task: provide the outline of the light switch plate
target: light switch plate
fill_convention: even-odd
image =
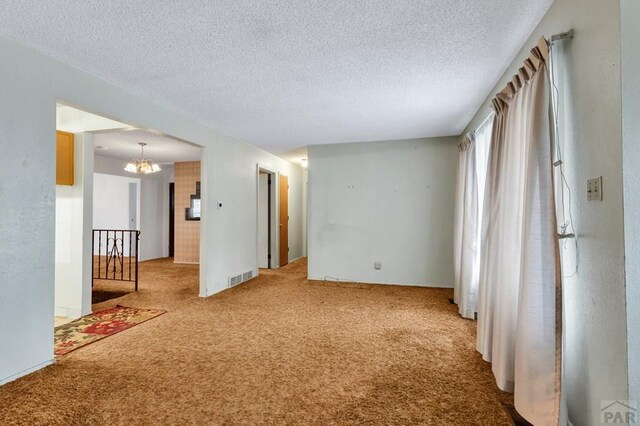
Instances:
[[[374,261],[374,269],[377,270],[381,270],[382,266],[381,262],[380,261],[376,261],[375,263]]]
[[[588,201],[603,201],[602,186],[602,176],[600,177],[587,180],[587,197]]]

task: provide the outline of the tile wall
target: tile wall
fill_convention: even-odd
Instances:
[[[191,195],[196,194],[196,182],[200,182],[201,166],[199,161],[192,162],[175,162],[175,235],[174,258],[174,263],[199,263],[200,227],[200,221],[188,221],[185,219],[186,215],[186,210],[190,205]]]

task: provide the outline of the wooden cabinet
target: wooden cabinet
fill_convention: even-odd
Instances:
[[[56,131],[56,185],[67,185],[72,186],[74,183],[74,134],[60,131]]]

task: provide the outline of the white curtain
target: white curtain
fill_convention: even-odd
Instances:
[[[520,281],[520,293],[518,311],[518,324],[516,337],[515,404],[518,411],[536,425],[557,424],[560,403],[561,341],[562,307],[560,255],[557,234],[556,211],[552,159],[552,124],[550,104],[550,80],[545,62],[529,83],[528,109],[531,121],[525,136],[529,143],[529,153],[525,190],[522,266]]]
[[[493,118],[494,114],[492,113],[478,129],[474,133],[474,138],[476,146],[476,156],[478,188],[478,242],[481,247],[481,234],[484,209],[484,201],[487,170],[489,155],[489,150],[491,143],[493,124]],[[478,270],[480,265],[478,261]]]
[[[495,115],[488,168],[482,229],[482,243],[478,313],[479,318],[477,347],[484,359],[491,362],[498,386],[505,391],[514,391],[516,409],[530,422],[537,425],[557,424],[559,400],[561,314],[559,291],[561,286],[552,166],[552,135],[550,115],[550,87],[547,67],[548,47],[545,39],[541,41],[516,77],[494,101]]]
[[[468,142],[465,150],[466,156],[466,168],[464,178],[464,193],[461,256],[460,271],[460,280],[458,290],[458,302],[459,312],[464,318],[475,319],[475,310],[478,282],[478,238],[478,189],[476,147],[473,135],[466,136]]]
[[[491,133],[492,122],[488,120],[475,132],[465,136],[463,141],[460,145],[457,197],[455,248],[455,273],[454,302],[458,304],[459,312],[464,318],[475,319],[480,265],[480,249],[482,210],[484,194],[484,187],[489,140]]]
[[[500,263],[489,255],[497,251],[498,238],[496,238],[497,223],[497,199],[499,179],[499,164],[502,157],[503,145],[500,140],[502,134],[504,134],[505,114],[495,114],[493,121],[491,141],[489,145],[484,195],[484,205],[481,223],[481,248],[479,286],[479,292],[477,304],[478,317],[476,349],[482,354],[485,361],[492,362],[492,351],[494,316],[496,300],[496,283],[492,277],[496,276]]]
[[[462,269],[462,243],[463,233],[464,211],[464,202],[466,179],[465,180],[466,172],[467,153],[466,150],[467,143],[466,138],[459,146],[458,172],[457,177],[456,200],[454,227],[454,303],[459,303],[460,286]]]

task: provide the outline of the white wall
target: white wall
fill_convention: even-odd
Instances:
[[[139,177],[140,184],[138,217],[139,217],[138,228],[141,232],[140,239],[140,261],[168,257],[169,200],[169,183],[174,181],[174,168],[172,164],[163,164],[160,172]],[[95,160],[95,170],[100,173],[131,178],[133,175],[123,170],[126,161],[108,157],[96,155]]]
[[[629,400],[640,401],[640,230],[640,64],[640,2],[636,0],[622,0],[621,5],[622,27],[622,77],[623,143],[624,196],[625,242],[627,309]]]
[[[343,280],[358,282],[446,287],[453,287],[453,217],[457,159],[457,137],[397,141],[311,146],[308,150],[308,233],[309,277],[313,279]],[[382,261],[382,270],[374,270],[374,261]]]
[[[140,259],[141,261],[159,258],[168,257],[168,252],[169,236],[168,232],[169,224],[169,183],[173,181],[173,165],[162,165],[162,171],[152,175],[144,176],[141,179],[140,206],[140,217],[139,228],[141,232],[140,239]]]
[[[289,187],[288,198],[289,228],[289,252],[288,261],[292,262],[305,256],[303,238],[304,215],[303,204],[303,193],[304,189],[303,176],[303,170],[301,166],[287,162],[284,163],[288,166],[288,170],[284,172],[282,167],[278,167],[280,173],[288,176]]]
[[[248,145],[235,142],[229,138],[221,138],[221,143],[203,150],[201,175],[202,181],[209,184],[202,186],[202,214],[207,216],[208,220],[201,220],[201,245],[200,256],[210,260],[206,264],[200,263],[200,296],[207,296],[223,290],[228,287],[228,276],[251,270],[254,274],[258,274],[257,252],[258,237],[257,222],[257,196],[256,173],[258,165],[288,176],[290,185],[289,194],[289,259],[293,260],[302,257],[302,167]],[[224,157],[236,161],[223,161]],[[222,203],[222,208],[217,207],[218,202]],[[276,206],[279,200],[277,196],[275,200]],[[273,262],[277,264],[277,256]]]
[[[91,313],[91,261],[90,250],[91,246],[93,177],[93,135],[89,133],[76,133],[74,140],[74,169],[75,181],[73,186],[56,186],[56,218],[55,241],[55,316],[77,318]]]
[[[4,290],[0,302],[0,324],[20,324],[20,327],[0,327],[0,341],[10,342],[0,353],[0,384],[53,362],[53,352],[55,190],[55,152],[56,102],[60,102],[146,129],[153,129],[205,147],[203,187],[204,199],[201,246],[201,295],[210,295],[227,288],[227,276],[242,270],[257,270],[257,241],[255,169],[259,162],[288,175],[291,181],[290,236],[291,258],[302,254],[301,207],[292,204],[300,199],[302,176],[300,167],[223,134],[192,119],[151,102],[77,69],[48,58],[5,38],[0,37],[0,121],[0,156],[6,160],[0,171],[0,233],[3,237],[0,243],[0,287]],[[214,203],[219,200],[225,203],[223,209],[217,210]]]
[[[303,183],[302,204],[303,214],[302,212],[303,227],[302,231],[303,235],[303,255],[305,258],[308,254],[307,243],[307,232],[308,226],[307,221],[307,217],[308,193],[308,169],[303,167]]]
[[[576,38],[567,45],[570,86],[565,100],[568,107],[564,132],[564,160],[566,176],[572,192],[574,222],[579,239],[579,270],[574,277],[564,279],[565,350],[563,387],[567,402],[570,421],[575,425],[600,424],[600,401],[607,400],[627,399],[627,366],[623,229],[620,46],[620,3],[616,0],[556,0],[492,93],[498,93],[516,72],[539,38],[574,29]],[[604,202],[589,203],[586,199],[586,180],[599,176],[604,178]],[[565,261],[563,265],[565,275],[572,275],[575,254],[569,244],[563,245]],[[488,98],[466,131],[474,130],[490,112]]]
[[[140,178],[118,176],[95,172],[93,182],[94,191],[93,214],[93,223],[94,229],[102,229],[125,230],[130,229],[129,185],[134,184],[140,187]],[[140,210],[139,206],[140,202],[138,195],[136,202],[138,205],[136,219],[136,224],[140,224],[139,214]]]
[[[268,174],[259,174],[258,207],[258,266],[261,268],[268,268],[268,228],[269,224],[268,217],[268,178],[269,178]]]

